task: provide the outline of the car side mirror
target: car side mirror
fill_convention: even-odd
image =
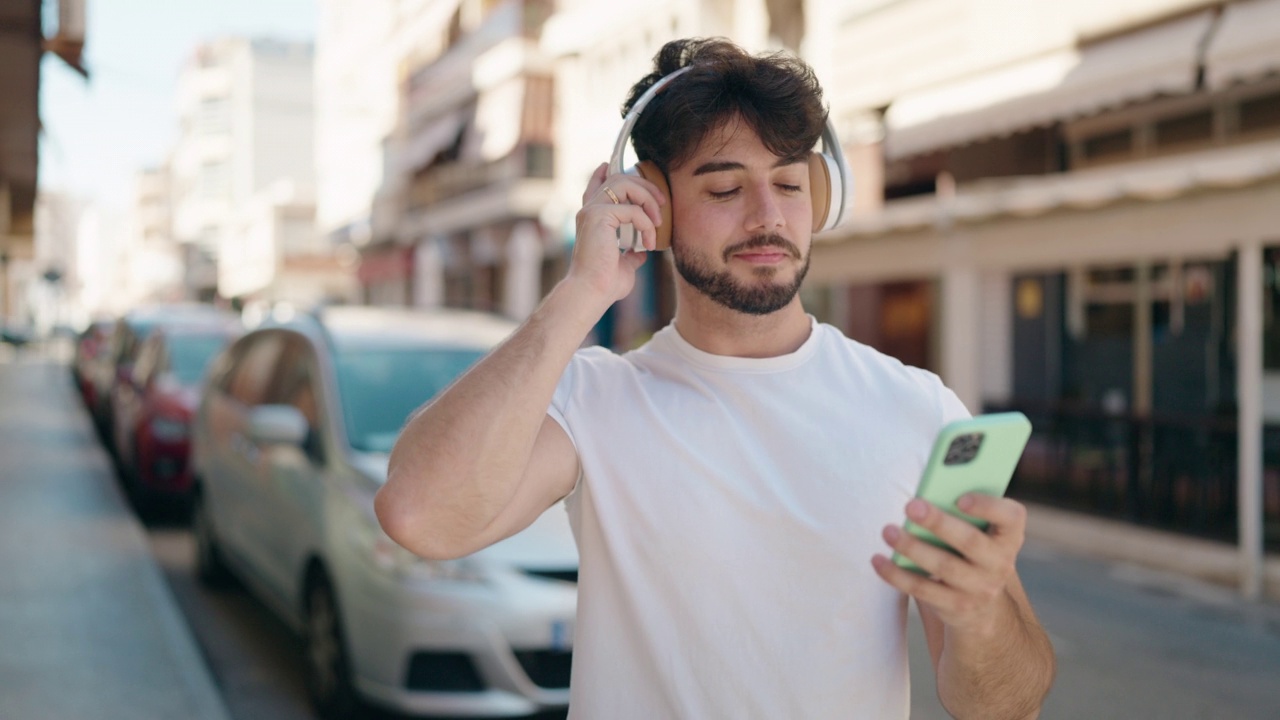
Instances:
[[[309,432],[308,422],[298,409],[289,405],[262,405],[252,409],[249,415],[247,433],[253,441],[263,445],[278,444],[302,446]]]

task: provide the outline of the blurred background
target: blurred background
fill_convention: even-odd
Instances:
[[[0,403],[19,425],[33,406],[59,406],[17,373],[69,367],[88,417],[129,491],[137,489],[140,465],[195,493],[186,447],[165,457],[152,431],[186,439],[214,358],[246,331],[307,316],[324,328],[323,308],[354,304],[385,313],[470,311],[508,322],[522,321],[566,271],[582,188],[614,146],[625,95],[667,39],[724,35],[751,50],[797,53],[815,67],[854,177],[852,218],[817,239],[803,296],[807,310],[861,342],[941,375],[973,412],[1020,409],[1036,428],[1010,492],[1029,504],[1043,578],[1112,575],[1067,561],[1123,563],[1124,576],[1181,598],[1190,580],[1271,642],[1252,660],[1191,666],[1241,678],[1240,667],[1279,671],[1280,544],[1280,0],[660,0],[624,5],[578,0],[190,0],[0,0],[0,361]],[[672,267],[666,261],[646,263],[635,291],[605,314],[589,340],[621,351],[641,344],[673,315]],[[138,409],[157,356],[187,380],[151,415]],[[162,560],[185,542],[186,508],[149,535]],[[1184,717],[1254,717],[1243,706],[1217,713],[1216,699]],[[1178,695],[1166,687],[1140,696],[1149,704]],[[1078,670],[1101,683],[1109,673],[1085,662]],[[1098,687],[1095,696],[1114,704],[1119,689]],[[17,452],[12,432],[0,453]]]

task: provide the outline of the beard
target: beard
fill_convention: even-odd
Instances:
[[[755,236],[725,248],[722,259],[727,263],[732,254],[748,250],[770,247],[781,249],[791,258],[803,261],[792,282],[776,283],[771,280],[779,272],[779,268],[770,266],[754,268],[755,282],[744,283],[735,278],[728,268],[713,269],[707,259],[687,249],[674,238],[671,245],[674,263],[678,272],[690,286],[713,301],[729,309],[753,315],[767,315],[783,308],[794,299],[809,268],[809,255],[803,255],[794,244],[776,234]]]

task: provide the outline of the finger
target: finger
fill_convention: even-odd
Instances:
[[[896,526],[891,525],[885,527],[882,533],[884,539],[895,551],[911,560],[930,576],[952,587],[970,591],[979,591],[984,586],[985,574],[981,568],[967,559],[917,537]]]
[[[655,225],[661,224],[661,205],[658,199],[661,193],[655,185],[641,178],[628,175],[614,175],[602,186],[600,194],[604,201],[612,203],[612,198],[602,191],[606,185],[618,198],[620,203],[636,205],[642,207]]]
[[[666,203],[667,198],[658,185],[639,175],[626,174],[621,176],[632,182],[640,185],[656,199],[660,205]]]
[[[902,592],[915,598],[920,602],[939,607],[947,607],[959,596],[959,591],[951,588],[937,581],[898,566],[885,556],[877,554],[872,557],[872,563],[876,573],[889,584]]]
[[[957,501],[957,507],[964,513],[989,522],[995,533],[1021,536],[1025,533],[1026,521],[1026,507],[1013,499],[988,495],[974,492],[963,495]]]
[[[623,224],[632,224],[640,234],[645,248],[651,248],[656,242],[656,230],[653,221],[641,206],[632,204],[589,204],[579,214],[581,223],[579,235],[593,235],[597,233],[606,236],[616,245],[619,239],[618,230]],[[623,238],[629,242],[631,238]]]
[[[587,204],[593,196],[595,196],[603,185],[608,175],[608,163],[601,163],[595,170],[590,177],[582,198],[583,205]]]
[[[930,531],[941,540],[966,557],[984,564],[994,562],[990,557],[992,550],[992,540],[984,532],[967,521],[951,514],[924,500],[917,498],[908,503],[906,509],[907,517],[918,525]]]

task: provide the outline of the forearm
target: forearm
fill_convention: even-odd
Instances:
[[[1023,609],[1010,593],[1006,591],[998,620],[990,628],[963,630],[947,627],[938,666],[938,691],[941,702],[952,716],[961,720],[972,718],[986,720],[1022,720],[1036,717],[1053,681],[1056,669],[1053,650],[1047,635],[1031,613],[1029,607]]]
[[[593,295],[568,281],[559,284],[526,322],[514,334],[410,419],[391,452],[387,482],[379,494],[376,507],[382,524],[396,541],[425,556],[443,556],[477,536],[510,503],[521,479],[560,376],[605,307]]]

